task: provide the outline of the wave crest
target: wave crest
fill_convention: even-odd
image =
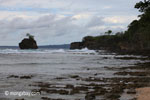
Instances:
[[[86,48],[80,50],[79,49],[71,50],[67,49],[69,50],[65,49],[35,49],[37,50],[31,49],[27,50],[13,49],[0,49],[0,53],[3,54],[8,54],[19,53],[17,54],[22,53],[89,53],[87,54],[92,53],[96,53],[95,50],[90,50]]]

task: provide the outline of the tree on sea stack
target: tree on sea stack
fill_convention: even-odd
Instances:
[[[29,37],[28,38],[24,38],[21,42],[22,43],[19,43],[20,50],[21,49],[37,49],[38,47],[34,38],[34,36],[28,33],[25,35]]]
[[[29,39],[33,39],[34,41],[34,36],[28,33],[25,35],[29,37]]]

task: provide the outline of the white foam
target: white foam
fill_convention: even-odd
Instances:
[[[88,48],[85,48],[81,49],[69,50],[69,52],[82,53],[89,53],[87,54],[91,53],[94,53],[95,55],[96,51],[94,50],[89,50]]]
[[[15,49],[0,49],[0,53],[3,54],[8,54],[19,53],[17,54],[22,53],[81,53],[79,54],[85,53],[83,54],[87,53],[85,54],[93,53],[97,53],[93,50],[89,50],[86,48],[80,50],[79,49],[73,50],[59,49],[37,49],[35,50],[31,49],[27,50]]]

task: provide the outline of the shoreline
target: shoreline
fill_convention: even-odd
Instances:
[[[72,64],[67,67],[63,67],[63,69],[61,68],[65,74],[56,75],[55,77],[49,77],[51,76],[56,74],[56,73],[48,75],[39,75],[39,73],[35,74],[23,73],[25,74],[17,74],[13,73],[8,75],[9,74],[4,74],[6,78],[4,79],[5,80],[9,81],[12,85],[12,82],[18,82],[17,85],[21,84],[20,85],[24,91],[25,88],[30,91],[33,92],[37,92],[42,94],[38,97],[33,97],[35,98],[34,100],[40,99],[41,100],[136,100],[135,98],[137,94],[136,88],[150,87],[150,76],[150,72],[148,72],[150,68],[150,63],[149,58],[140,56],[118,55],[110,55],[106,56],[107,52],[106,54],[98,56],[87,56],[89,55],[78,57],[80,56],[72,56],[77,60],[73,62],[81,61],[82,58],[86,59],[87,63],[90,61],[94,64],[89,65],[88,63],[86,66],[83,64],[81,65],[85,67],[79,67],[77,66],[70,69]],[[28,59],[29,55],[27,54],[23,54],[25,55],[19,54],[21,55],[11,55],[13,56],[6,55],[6,58],[9,57],[11,61],[11,57],[17,56],[17,58],[22,57],[22,56],[27,59]],[[41,67],[36,65],[40,65],[39,60],[37,63],[30,62],[31,66],[29,67],[25,66],[31,70],[30,67],[33,68],[32,66],[36,66],[34,70],[33,71]],[[76,72],[66,73],[66,69],[66,68],[70,68],[68,70],[72,70],[77,67]],[[60,58],[61,59],[65,57],[68,59],[62,63],[61,61],[61,65],[66,62],[73,61],[67,58],[69,57],[65,55]],[[24,97],[15,97],[15,100],[25,100],[28,98]],[[44,62],[45,60],[45,55],[41,54],[39,56],[30,54],[30,56],[30,57],[34,55],[34,57],[44,57]],[[109,64],[110,65],[104,65],[108,63],[107,61],[114,61],[113,62],[117,61],[121,63],[113,63],[109,62]],[[106,61],[107,62],[101,67],[99,66],[104,62],[102,61]],[[133,62],[131,63],[127,63],[127,66],[125,63],[127,62]],[[48,56],[47,54],[46,57],[51,57],[52,55]],[[119,66],[122,62],[123,66]],[[18,68],[23,64],[19,64]],[[52,63],[48,63],[47,65],[48,66]],[[87,60],[88,57],[93,57],[88,59]],[[27,60],[27,64],[29,64],[28,60]],[[42,63],[41,65],[46,66]],[[15,64],[13,67],[17,66]],[[25,85],[27,87],[22,87]],[[48,68],[50,67],[46,67],[44,68]],[[66,66],[66,64],[63,65]],[[13,85],[16,86],[16,84]],[[12,99],[7,99],[10,100]]]

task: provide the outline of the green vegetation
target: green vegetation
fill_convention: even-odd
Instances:
[[[105,32],[106,35],[110,35],[112,32],[111,30],[107,30],[109,31]]]
[[[132,21],[128,27],[127,31],[123,32],[119,32],[114,35],[111,35],[112,31],[110,30],[109,29],[106,33],[105,31],[105,35],[101,36],[91,37],[93,36],[88,36],[84,37],[81,43],[83,44],[82,46],[83,48],[86,47],[90,49],[101,49],[116,50],[133,51],[150,51],[150,0],[144,0],[144,2],[142,1],[138,2],[135,6],[135,8],[139,9],[139,10],[141,13],[141,15],[139,15],[139,20],[136,20]]]
[[[29,37],[29,39],[34,40],[34,36],[28,33],[25,35]]]
[[[135,5],[135,8],[139,9],[140,12],[142,12],[142,14],[138,16],[141,18],[139,20],[135,20],[132,22],[131,23],[128,27],[128,30],[123,34],[125,35],[123,35],[125,39],[128,43],[130,45],[134,48],[132,49],[136,49],[145,50],[150,49],[150,0],[146,1],[147,0],[144,0],[144,2],[141,1]]]

